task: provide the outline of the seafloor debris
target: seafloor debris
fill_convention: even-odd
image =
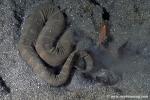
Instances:
[[[119,57],[125,56],[124,55],[127,48],[126,47],[128,43],[128,41],[126,41],[123,45],[118,48],[118,51]]]
[[[120,81],[121,79],[122,81],[122,76],[118,73],[115,72],[108,69],[102,69],[97,73],[92,73],[94,72],[86,73],[82,74],[84,78],[91,80],[94,80],[99,83],[105,86],[112,85],[113,85]]]
[[[107,69],[102,69],[101,72],[102,73],[97,76],[96,77],[96,81],[97,81],[103,84],[104,85],[113,85],[117,83],[117,82],[121,80],[121,76],[118,74],[114,72]]]
[[[99,38],[100,46],[105,46],[105,44],[107,40],[108,27],[108,23],[109,22],[105,21],[101,24]]]
[[[0,97],[7,94],[11,92],[9,87],[7,86],[5,82],[0,75]]]
[[[110,16],[106,9],[103,7],[102,20],[103,18],[102,24],[100,26],[99,38],[100,46],[105,47],[105,48],[108,47],[109,42],[113,41],[112,40],[112,36],[110,35],[109,28],[109,18]]]

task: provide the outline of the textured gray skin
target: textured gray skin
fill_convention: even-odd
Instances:
[[[67,29],[67,30],[63,35],[58,41],[56,45],[57,46],[53,46],[54,43],[58,35],[61,33],[62,27],[60,26],[54,23],[51,23],[51,21],[48,21],[42,30],[37,40],[36,45],[36,50],[40,57],[46,62],[50,65],[54,66],[55,68],[55,66],[62,65],[67,58],[73,50],[73,38],[72,31],[69,29]],[[54,25],[54,27],[57,27],[53,29],[52,29]],[[61,27],[60,29],[59,27],[60,27]],[[56,30],[58,31],[55,31]]]
[[[72,29],[67,29],[65,33],[61,36],[56,45],[57,46],[53,46],[54,44],[57,40],[58,36],[60,36],[64,29],[65,25],[64,17],[62,13],[57,9],[56,8],[52,9],[49,9],[48,5],[47,8],[44,8],[43,13],[41,16],[45,19],[41,21],[46,23],[42,30],[38,36],[35,47],[37,52],[42,59],[47,63],[50,65],[55,66],[53,67],[60,65],[64,63],[64,62],[73,50],[73,44],[74,44],[73,34],[71,30]],[[39,27],[38,25],[37,27]],[[46,21],[47,19],[47,22]]]
[[[53,42],[55,38],[56,38],[58,34],[56,33],[60,33],[64,28],[64,18],[61,12],[55,7],[48,4],[44,4],[39,6],[38,6],[36,10],[27,18],[23,27],[22,32],[18,46],[19,50],[21,55],[28,64],[32,67],[34,72],[40,77],[44,80],[48,82],[51,86],[58,86],[62,85],[66,82],[69,77],[70,72],[72,67],[72,60],[74,56],[75,50],[72,54],[70,50],[69,54],[70,53],[71,53],[70,55],[64,64],[59,74],[57,75],[56,76],[51,68],[49,71],[48,71],[46,67],[43,63],[40,58],[36,52],[34,48],[34,45],[39,35],[41,30],[42,30],[42,33],[44,33],[47,31],[51,31],[48,29],[52,29],[51,32],[52,33],[51,36],[52,38],[47,37],[50,41],[47,42]],[[39,51],[38,46],[37,44],[36,47],[37,51]],[[38,44],[40,39],[38,39]],[[45,27],[44,25],[45,23],[46,23]],[[51,25],[50,26],[50,27],[47,26]],[[44,26],[44,28],[42,27]],[[46,42],[45,40],[44,42]],[[41,41],[40,43],[42,43]]]

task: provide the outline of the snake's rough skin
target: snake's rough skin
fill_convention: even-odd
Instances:
[[[56,8],[53,8],[47,7],[43,9],[43,14],[40,15],[44,18],[43,21],[45,24],[45,25],[41,31],[37,39],[35,47],[36,47],[36,50],[40,57],[48,64],[53,66],[54,67],[63,64],[64,62],[73,50],[74,44],[74,38],[72,30],[69,28],[66,30],[60,38],[61,39],[58,39],[61,34],[63,31],[65,27],[65,23],[63,14],[61,13],[59,9],[55,7]],[[54,44],[57,40],[57,44],[55,46]]]
[[[61,30],[58,29],[58,25],[55,30],[57,30],[57,32],[52,31],[50,31],[54,29],[51,29],[51,26],[55,26],[56,24],[51,25],[53,24],[46,22],[48,23],[46,24],[41,32],[41,33],[38,38],[36,44],[36,50],[39,55],[44,61],[50,65],[52,65],[54,67],[63,64],[64,62],[73,50],[74,45],[73,44],[73,38],[72,31],[69,29],[67,29],[67,30],[58,41],[56,45],[57,46],[53,46],[54,42],[59,34],[61,33]]]
[[[72,66],[72,60],[74,56],[75,52],[69,53],[71,53],[65,62],[59,74],[57,75],[56,76],[51,68],[51,70],[47,70],[47,68],[42,61],[36,52],[34,45],[41,31],[47,30],[47,25],[50,25],[51,31],[51,37],[53,37],[52,40],[49,41],[52,42],[54,41],[53,38],[57,37],[58,33],[62,31],[63,31],[64,25],[64,19],[63,15],[59,10],[58,8],[53,6],[49,4],[43,4],[39,6],[38,6],[32,14],[26,19],[21,32],[22,34],[19,41],[18,48],[20,52],[21,55],[27,63],[31,66],[32,66],[34,72],[40,77],[46,81],[52,86],[59,86],[64,84],[67,80],[69,76]],[[54,58],[53,58],[54,60],[56,59]]]
[[[47,3],[39,6],[35,9],[31,15],[27,17],[24,24],[21,32],[22,34],[19,41],[18,48],[20,52],[21,55],[27,63],[31,66],[33,70],[37,75],[48,83],[52,86],[60,86],[66,83],[70,75],[71,70],[73,66],[73,60],[77,51],[78,50],[73,51],[74,41],[72,31],[69,27],[65,32],[64,32],[60,38],[59,37],[63,31],[65,27],[65,23],[63,14],[62,14],[58,8]],[[93,61],[89,54],[85,51],[81,51],[80,55],[84,58],[86,63],[87,68],[86,66],[85,72],[90,70],[93,66]],[[42,62],[45,61],[45,62],[53,67],[63,64],[62,68],[59,74],[55,74],[53,68],[50,67],[50,70],[48,70],[46,65]],[[53,44],[57,42],[56,46]]]

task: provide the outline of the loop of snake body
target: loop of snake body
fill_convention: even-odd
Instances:
[[[27,17],[21,31],[22,34],[19,41],[18,46],[19,51],[24,60],[31,66],[33,70],[37,75],[48,83],[52,86],[60,86],[66,83],[70,75],[71,70],[73,66],[73,60],[75,56],[75,55],[78,51],[77,50],[73,50],[74,43],[73,35],[71,29],[68,28],[63,34],[57,42],[57,43],[54,47],[54,44],[63,31],[65,27],[64,17],[63,15],[58,8],[47,3],[41,5],[37,7],[31,15]],[[56,66],[61,65],[63,64],[62,69],[61,69],[59,74],[55,74],[52,68],[49,69],[51,70],[47,70],[47,66],[42,62],[44,61],[55,68]],[[91,64],[92,60],[88,61],[90,59],[85,59],[86,63],[86,65],[90,65],[90,66],[87,67],[91,67]],[[91,56],[85,51],[83,51],[85,56],[85,54],[87,54],[86,58],[91,58]],[[88,69],[87,72],[90,68],[86,68]]]

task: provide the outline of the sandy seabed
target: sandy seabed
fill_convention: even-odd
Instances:
[[[84,38],[88,46],[88,41],[87,37],[93,41],[94,45],[90,46],[90,50],[95,53],[96,63],[98,65],[94,66],[101,68],[100,63],[111,70],[121,73],[122,78],[123,79],[116,84],[112,86],[103,86],[99,83],[89,81],[83,78],[76,72],[72,79],[71,83],[65,87],[61,87],[57,88],[51,87],[45,82],[38,78],[32,71],[31,67],[27,65],[25,61],[20,57],[17,47],[17,43],[19,39],[21,26],[25,17],[31,13],[32,9],[41,3],[48,1],[49,0],[0,0],[0,74],[3,78],[8,86],[9,86],[12,92],[7,95],[5,95],[0,98],[2,100],[110,100],[110,96],[117,95],[142,96],[146,96],[149,94],[150,86],[150,66],[149,68],[150,60],[150,42],[149,44],[150,36],[150,0],[100,0],[96,0],[98,5],[88,1],[91,0],[53,0],[56,5],[63,9],[65,8],[64,12],[68,17],[68,21],[79,36],[80,37]],[[105,7],[110,14],[110,32],[113,36],[114,40],[110,45],[113,53],[126,42],[128,41],[128,44],[125,50],[125,55],[119,59],[112,55],[97,48],[99,23],[103,22],[102,21],[102,6]],[[84,40],[82,44],[85,44]]]

